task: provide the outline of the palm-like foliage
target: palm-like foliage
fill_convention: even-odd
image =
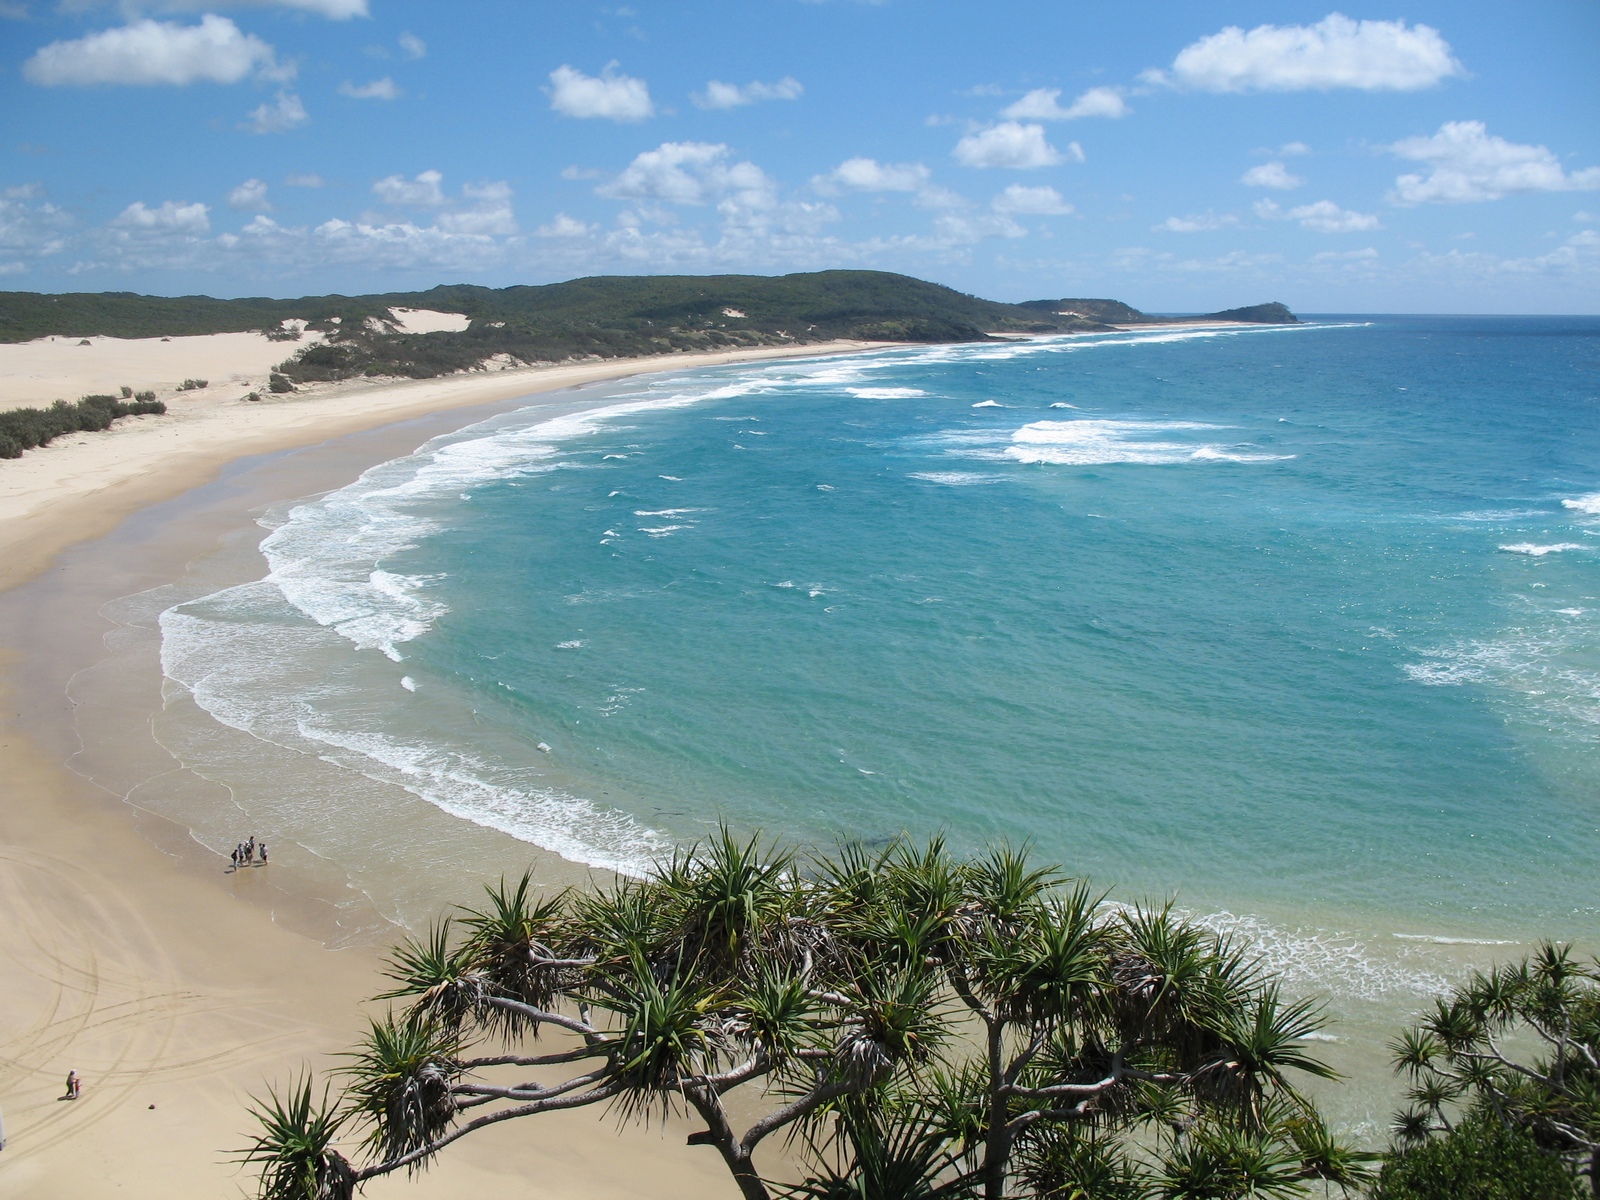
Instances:
[[[717,1149],[745,1200],[771,1200],[754,1156],[767,1137],[780,1132],[807,1152],[815,1170],[794,1197],[1006,1197],[1017,1193],[1138,1200],[1160,1194],[1209,1196],[1228,1179],[1258,1180],[1264,1196],[1288,1179],[1354,1180],[1347,1151],[1326,1134],[1293,1079],[1328,1074],[1303,1045],[1319,1020],[1313,1004],[1285,1001],[1248,959],[1170,910],[1109,910],[1101,895],[1007,846],[963,862],[940,839],[805,858],[726,831],[663,862],[653,877],[586,892],[543,892],[529,876],[489,888],[484,901],[397,947],[386,969],[399,1010],[375,1021],[352,1058],[339,1104],[311,1105],[308,1083],[257,1112],[263,1133],[248,1153],[271,1200],[338,1200],[369,1178],[424,1168],[444,1146],[487,1125],[565,1108],[607,1104],[626,1122],[688,1111],[706,1123],[689,1141]],[[1479,1013],[1449,1014],[1455,1045],[1511,1002],[1502,994]],[[333,1146],[347,1121],[364,1129],[364,1165],[353,1169]],[[1558,1007],[1577,977],[1550,969],[1538,1003]],[[733,1113],[750,1109],[756,1085],[771,1098],[766,1112],[740,1128]],[[1414,1050],[1424,1064],[1443,1033]],[[748,1084],[737,1107],[724,1098]]]
[[[1432,1012],[1390,1045],[1395,1069],[1407,1077],[1409,1107],[1395,1117],[1394,1134],[1398,1144],[1414,1146],[1437,1134],[1448,1134],[1464,1108],[1474,1105],[1499,1120],[1526,1129],[1544,1149],[1586,1174],[1600,1195],[1600,960],[1580,962],[1569,947],[1545,942],[1529,958],[1476,975],[1450,995],[1437,1001]],[[1505,1047],[1518,1041],[1536,1046],[1537,1052],[1514,1058]]]
[[[428,1020],[425,1009],[412,1018],[397,1020],[392,1012],[379,1021],[372,1021],[362,1046],[350,1055],[348,1099],[351,1113],[371,1127],[365,1145],[376,1158],[393,1160],[424,1150],[452,1125],[459,1105],[453,1087],[461,1072],[456,1033],[449,1025]],[[407,1166],[413,1171],[427,1165],[425,1156],[413,1159]]]
[[[264,1200],[349,1200],[355,1187],[355,1172],[333,1146],[336,1138],[349,1116],[332,1105],[326,1086],[319,1102],[309,1072],[291,1084],[283,1097],[272,1091],[251,1110],[260,1130],[252,1145],[238,1155],[239,1161],[260,1171],[259,1195]]]

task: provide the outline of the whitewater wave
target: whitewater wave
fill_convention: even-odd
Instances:
[[[1497,548],[1503,552],[1518,554],[1536,558],[1573,550],[1582,550],[1586,548],[1583,544],[1571,543],[1538,544],[1533,543],[1502,544]]]
[[[1600,492],[1574,498],[1564,499],[1561,504],[1567,509],[1593,516],[1600,516]]]
[[[850,395],[864,399],[899,399],[923,397],[928,394],[925,390],[911,387],[848,387],[844,390]]]
[[[1042,421],[1030,423],[1013,432],[1003,456],[1021,463],[1062,465],[1147,464],[1173,464],[1191,462],[1259,463],[1286,460],[1295,456],[1266,454],[1236,445],[1158,440],[1158,435],[1173,432],[1212,431],[1222,427],[1196,422],[1081,419],[1069,421]]]
[[[1001,476],[968,472],[912,472],[909,478],[947,486],[965,486],[1001,482]]]

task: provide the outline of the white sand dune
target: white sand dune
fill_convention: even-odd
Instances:
[[[172,398],[186,379],[206,379],[210,389],[240,394],[265,387],[271,368],[322,337],[317,332],[304,333],[300,342],[274,341],[259,332],[144,339],[51,337],[17,344],[0,344],[0,408],[48,405],[59,399],[74,401],[87,394],[116,394],[123,385],[136,391],[153,390],[163,401]]]

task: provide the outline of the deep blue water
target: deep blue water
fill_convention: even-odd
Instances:
[[[1008,837],[1131,895],[1173,893],[1201,909],[1379,918],[1394,928],[1465,937],[1594,934],[1600,918],[1600,318],[1329,318],[1301,328],[1107,335],[726,368],[635,383],[598,414],[553,420],[539,407],[450,436],[290,515],[265,544],[274,575],[165,614],[165,665],[221,721],[396,783],[456,813],[587,861],[633,868],[720,820],[802,841],[944,831],[961,848]]]

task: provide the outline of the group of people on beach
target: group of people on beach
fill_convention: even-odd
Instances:
[[[238,844],[232,854],[233,871],[248,865],[265,865],[269,862],[267,845],[263,842],[258,843],[252,834],[246,842]]]

